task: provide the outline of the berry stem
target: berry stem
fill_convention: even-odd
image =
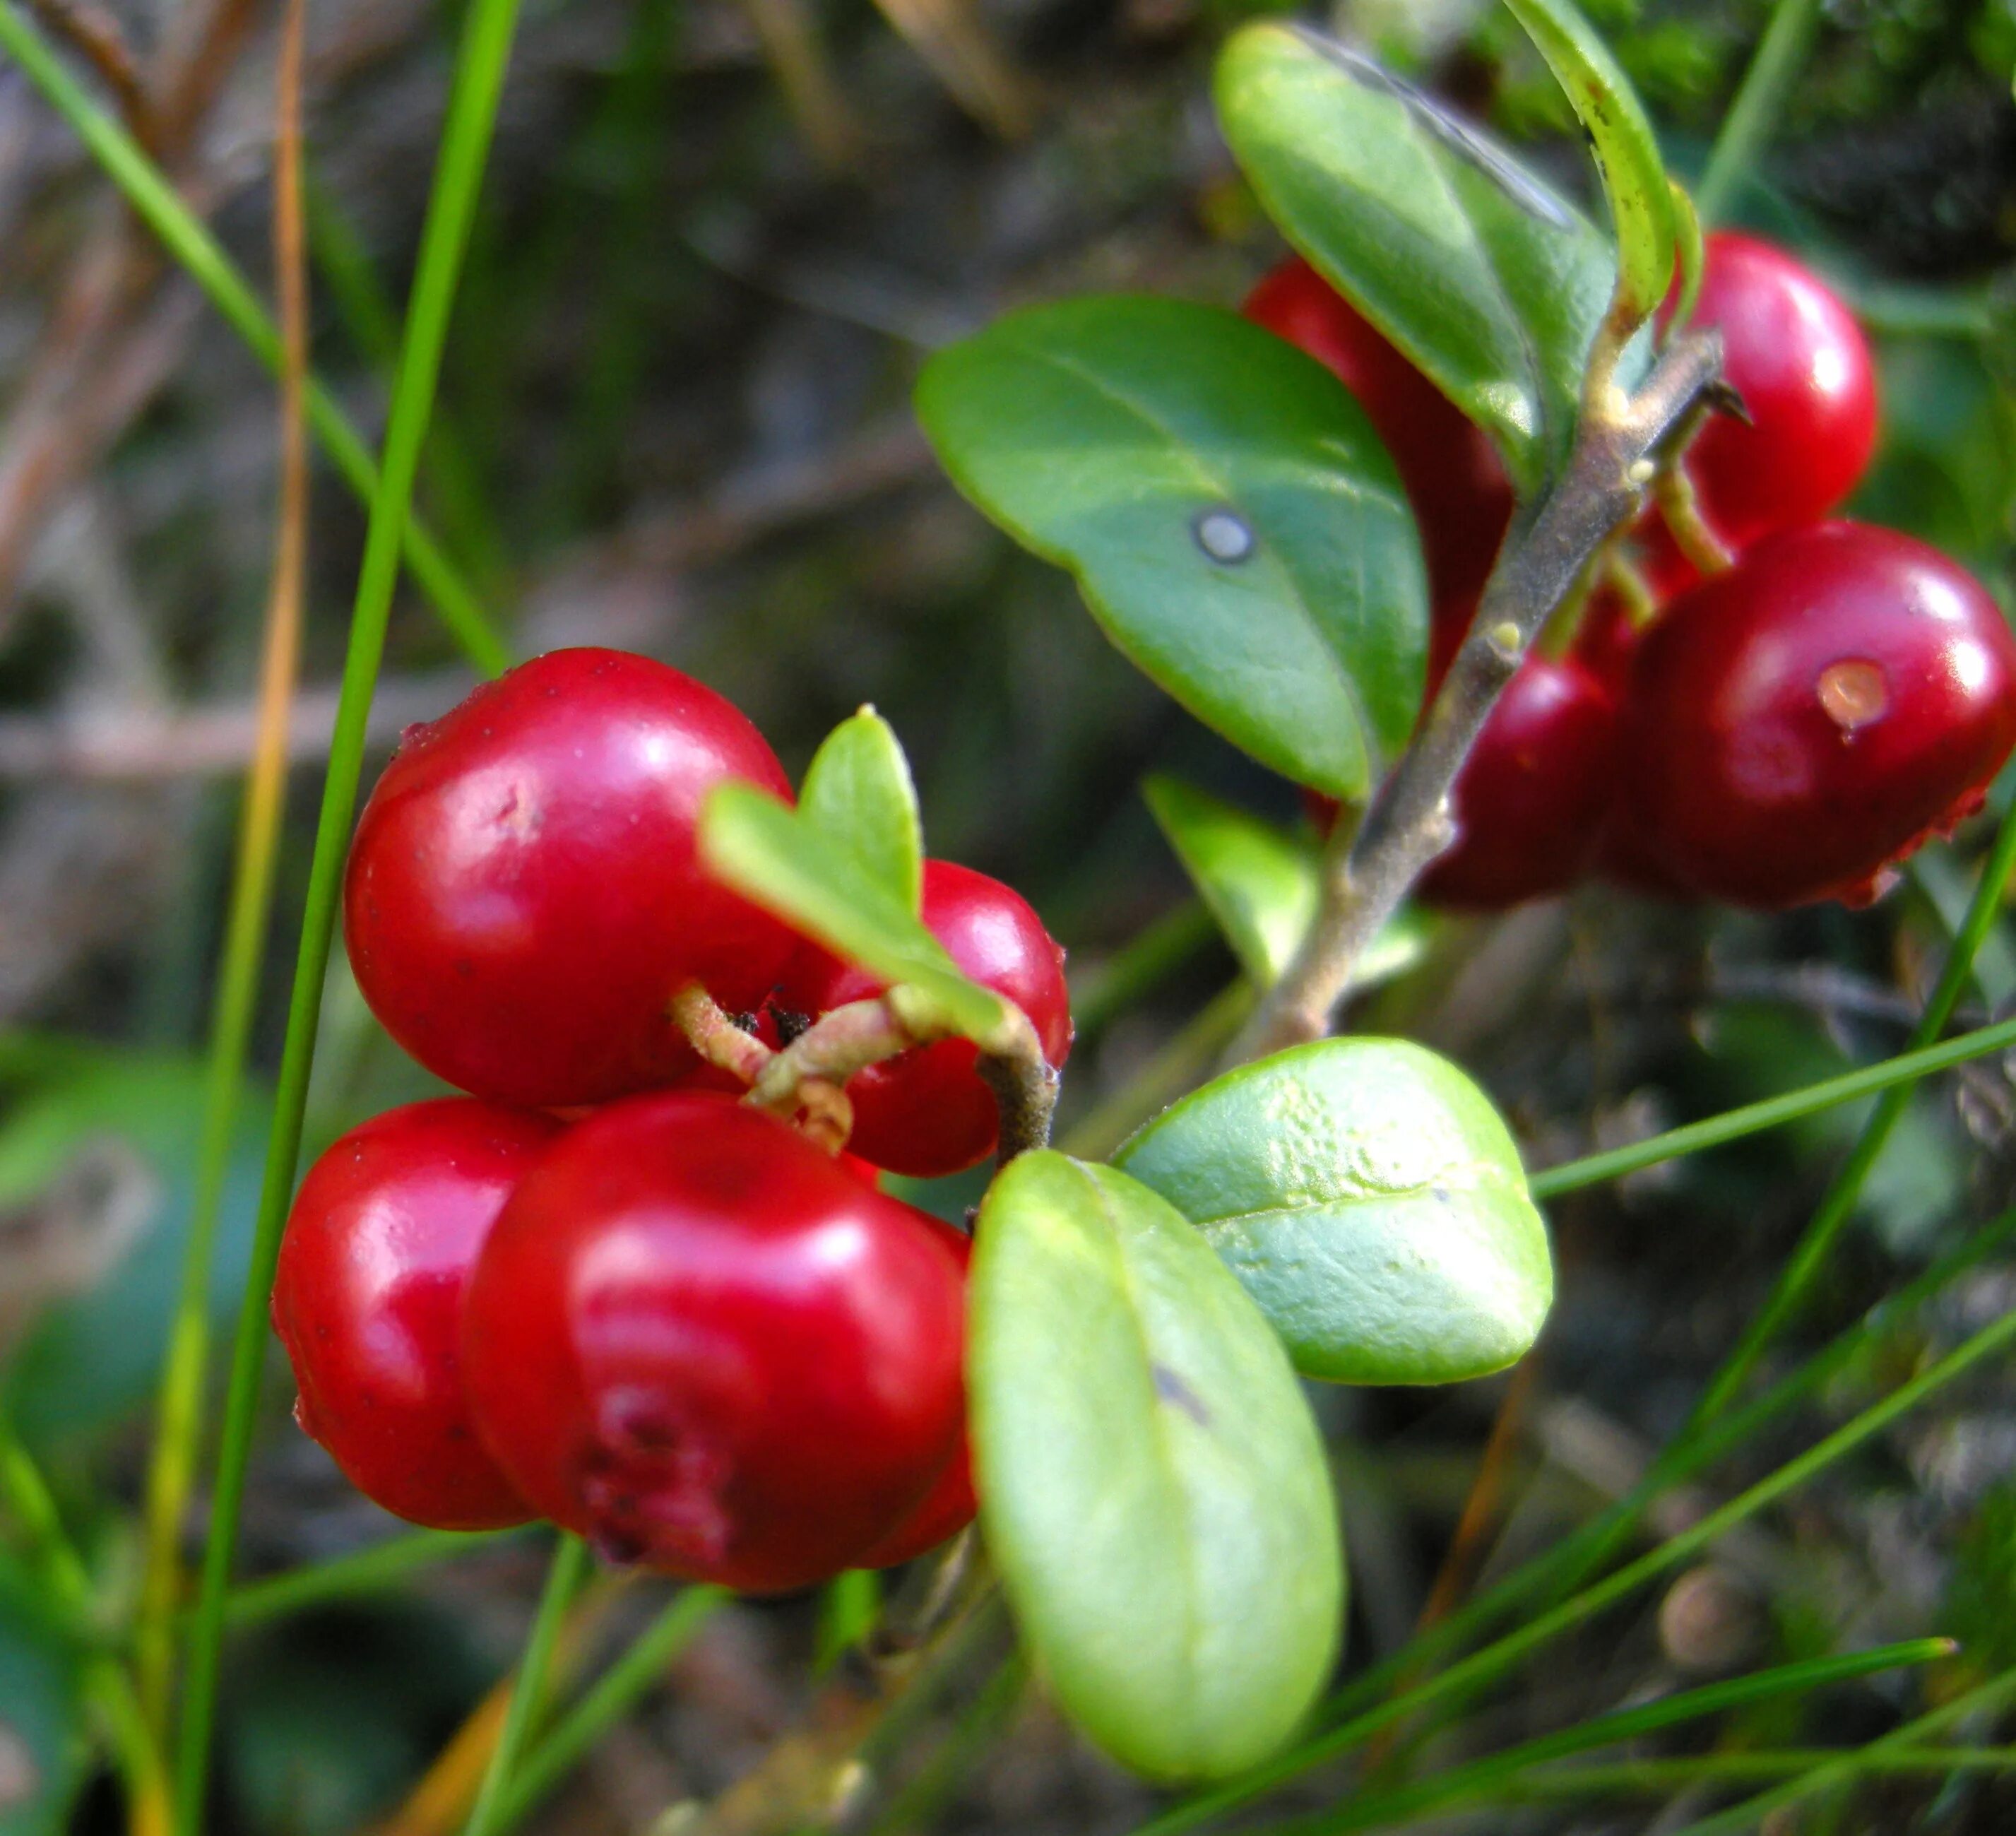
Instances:
[[[688,983],[675,995],[669,1006],[670,1014],[699,1056],[709,1065],[727,1071],[746,1085],[755,1085],[776,1056],[762,1042],[739,1025],[711,999],[700,983]]]
[[[1642,502],[1644,463],[1680,427],[1719,374],[1720,336],[1712,330],[1682,334],[1669,344],[1640,392],[1624,400],[1611,390],[1583,419],[1564,477],[1506,549],[1487,586],[1479,611],[1415,742],[1378,791],[1355,838],[1340,831],[1326,853],[1323,897],[1316,920],[1292,962],[1233,1044],[1229,1058],[1240,1063],[1323,1036],[1359,955],[1391,916],[1409,888],[1453,838],[1449,789],[1498,697],[1532,649],[1547,617],[1574,586],[1593,555]]]

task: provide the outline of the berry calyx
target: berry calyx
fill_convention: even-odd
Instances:
[[[949,1463],[963,1431],[963,1256],[949,1226],[869,1187],[773,1117],[715,1095],[668,1092],[614,1103],[567,1132],[520,1182],[485,1244],[464,1301],[461,1348],[470,1404],[487,1445],[513,1483],[545,1515],[592,1539],[609,1557],[752,1592],[783,1591],[812,1584],[854,1564],[915,1510]]]
[[[466,1404],[459,1363],[459,1307],[471,1267],[506,1197],[561,1127],[549,1118],[458,1097],[416,1103],[383,1114],[343,1136],[311,1168],[294,1201],[279,1258],[270,1316],[297,1379],[296,1419],[360,1490],[397,1516],[431,1528],[468,1531],[524,1523],[535,1514],[483,1448]]]
[[[1394,460],[1415,513],[1435,603],[1460,605],[1475,600],[1491,571],[1514,507],[1510,486],[1489,438],[1305,261],[1295,256],[1276,266],[1255,287],[1242,308],[1245,315],[1314,357],[1338,376],[1364,409]]]
[[[1592,859],[1613,793],[1617,704],[1612,691],[1579,661],[1534,656],[1521,666],[1494,705],[1451,790],[1451,809],[1459,832],[1455,844],[1432,864],[1420,883],[1422,895],[1435,904],[1496,911],[1566,890]]]
[[[757,1010],[795,944],[782,924],[711,879],[697,856],[695,826],[701,799],[718,782],[739,778],[788,796],[783,771],[757,729],[724,698],[677,671],[648,658],[610,650],[550,652],[481,688],[439,720],[409,730],[369,800],[353,843],[344,895],[346,938],[361,990],[388,1032],[429,1071],[475,1094],[537,1107],[592,1103],[671,1079],[696,1063],[666,1006],[679,987],[697,981],[728,1011]]]
[[[977,1164],[995,1150],[999,1128],[997,1100],[977,1071],[977,1048],[967,1039],[945,1039],[913,1049],[857,1072],[845,1086],[855,1113],[849,1150],[879,1167],[914,1178],[940,1177]],[[966,975],[1013,1003],[1031,1020],[1047,1064],[1060,1069],[1067,1058],[1073,1035],[1062,952],[1028,904],[1003,883],[954,863],[933,859],[924,865],[921,913],[923,923]],[[887,985],[867,971],[807,945],[788,967],[776,996],[779,1008],[812,1017],[884,992]]]
[[[1863,904],[1881,891],[1886,868],[1975,810],[2016,742],[2016,641],[1994,601],[1969,574],[1933,549],[1893,531],[1837,522],[1769,538],[1670,607],[1641,643],[1622,724],[1622,820],[1633,826],[1665,875],[1701,895],[1763,909],[1782,909],[1828,898]]]

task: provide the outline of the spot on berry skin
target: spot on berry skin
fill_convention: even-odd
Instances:
[[[1880,665],[1867,659],[1846,659],[1829,665],[1820,675],[1816,692],[1822,709],[1845,735],[1852,736],[1857,729],[1881,718],[1887,710],[1889,698],[1887,679]]]
[[[620,1389],[608,1395],[599,1413],[596,1438],[581,1458],[580,1496],[591,1519],[591,1537],[598,1549],[614,1561],[634,1561],[649,1553],[700,1566],[718,1564],[725,1553],[734,1527],[722,1498],[733,1467],[729,1456],[707,1437],[677,1421],[655,1394],[643,1389]]]
[[[1225,564],[1236,564],[1248,559],[1257,548],[1257,539],[1249,524],[1235,511],[1223,506],[1216,506],[1200,513],[1193,523],[1193,533],[1199,547],[1212,560]]]

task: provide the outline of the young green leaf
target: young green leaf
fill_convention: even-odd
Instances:
[[[892,985],[907,985],[922,991],[952,1029],[992,1049],[1005,1047],[1012,1036],[1010,1010],[1001,998],[963,976],[921,920],[855,857],[770,794],[743,783],[717,785],[704,805],[698,833],[702,857],[718,878],[836,955],[862,965]]]
[[[1493,436],[1522,497],[1534,495],[1566,457],[1589,350],[1610,302],[1617,269],[1616,249],[1597,227],[1493,142],[1363,56],[1294,25],[1266,21],[1235,32],[1221,55],[1215,88],[1226,140],[1266,210],[1291,242],[1456,404]],[[1633,345],[1618,380],[1628,385],[1642,372],[1647,347]]]
[[[1589,135],[1601,170],[1618,241],[1619,303],[1635,325],[1651,317],[1665,297],[1674,272],[1676,236],[1672,200],[1655,135],[1633,88],[1598,34],[1569,0],[1507,0],[1507,4],[1547,62]]]
[[[1160,1193],[1195,1223],[1246,1287],[1306,1376],[1348,1383],[1431,1384],[1476,1377],[1510,1365],[1534,1343],[1552,1298],[1552,1271],[1543,1221],[1531,1201],[1516,1147],[1488,1098],[1453,1065],[1410,1042],[1356,1038],[1322,1040],[1241,1067],[1207,1085],[1149,1124],[1120,1150],[1115,1164]]]
[[[943,464],[963,492],[1025,546],[1073,572],[1095,617],[1118,647],[1196,716],[1275,770],[1339,797],[1361,797],[1411,733],[1424,682],[1427,605],[1418,538],[1392,463],[1363,411],[1334,377],[1292,346],[1227,311],[1167,298],[1087,297],[1013,313],[931,359],[917,387],[917,411]]]
[[[801,821],[853,858],[870,877],[891,891],[907,910],[918,912],[921,901],[923,844],[916,796],[907,759],[891,728],[871,707],[865,706],[831,732],[815,754],[804,779],[797,805]]]
[[[1268,1326],[1193,1228],[1154,1193],[1116,1171],[1044,1150],[1021,1155],[995,1181],[982,1205],[971,1280],[971,1420],[984,1530],[1026,1643],[1060,1704],[1089,1737],[1125,1766],[1161,1780],[1223,1777],[1264,1758],[1292,1733],[1329,1676],[1340,1634],[1344,1582],[1334,1504],[1323,1450],[1305,1399]]]

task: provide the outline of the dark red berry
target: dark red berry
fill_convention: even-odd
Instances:
[[[462,1347],[470,1406],[488,1445],[516,1485],[539,1510],[618,1559],[746,1590],[781,1591],[811,1584],[854,1564],[916,1509],[948,1463],[963,1431],[963,1257],[950,1226],[866,1186],[774,1117],[714,1095],[667,1092],[619,1101],[571,1130],[518,1186],[484,1248],[464,1301]]]
[[[1418,523],[1434,601],[1460,605],[1476,599],[1490,572],[1514,507],[1510,484],[1489,439],[1306,262],[1297,256],[1281,263],[1264,278],[1244,303],[1245,315],[1298,347],[1337,374],[1361,404],[1393,458]]]
[[[1578,661],[1534,657],[1519,669],[1494,707],[1453,785],[1451,802],[1458,839],[1431,867],[1420,884],[1422,895],[1437,904],[1496,911],[1566,890],[1593,857],[1613,791],[1617,706],[1612,692]]]
[[[360,1489],[397,1516],[434,1528],[466,1531],[520,1523],[536,1515],[491,1459],[474,1432],[458,1368],[459,1311],[472,1264],[509,1193],[561,1127],[549,1118],[459,1097],[416,1103],[382,1114],[340,1138],[310,1169],[296,1198],[280,1251],[271,1305],[272,1322],[289,1355],[300,1391],[295,1417]]]
[[[353,844],[345,887],[345,934],[358,982],[373,1010],[398,1042],[437,1076],[477,1094],[536,1107],[591,1103],[668,1079],[696,1062],[666,1008],[673,993],[695,980],[731,1013],[758,1008],[795,942],[781,924],[711,879],[696,855],[695,820],[704,794],[722,780],[740,778],[787,796],[785,776],[761,736],[731,704],[679,671],[644,657],[603,649],[557,650],[516,668],[433,723],[409,729],[369,799]]]
[[[1775,909],[1831,898],[1859,904],[1880,891],[1885,869],[1972,811],[2016,743],[2016,642],[1994,601],[1966,571],[1921,542],[1888,530],[1838,522],[1769,538],[1669,607],[1640,646],[1622,722],[1623,813],[1673,879],[1701,894],[1744,905]]]
[[[855,1108],[851,1150],[891,1172],[919,1178],[942,1176],[976,1165],[995,1150],[999,1122],[995,1096],[977,1071],[977,1051],[970,1042],[954,1039],[917,1048],[856,1073],[845,1087]],[[1032,1022],[1046,1059],[1053,1068],[1061,1067],[1070,1051],[1072,1031],[1062,952],[1026,902],[1000,881],[953,863],[931,859],[925,862],[921,915],[925,923],[966,975],[1016,1003]],[[816,947],[807,946],[789,967],[776,998],[782,1008],[814,1017],[882,992],[886,985],[863,969],[838,961]]]

